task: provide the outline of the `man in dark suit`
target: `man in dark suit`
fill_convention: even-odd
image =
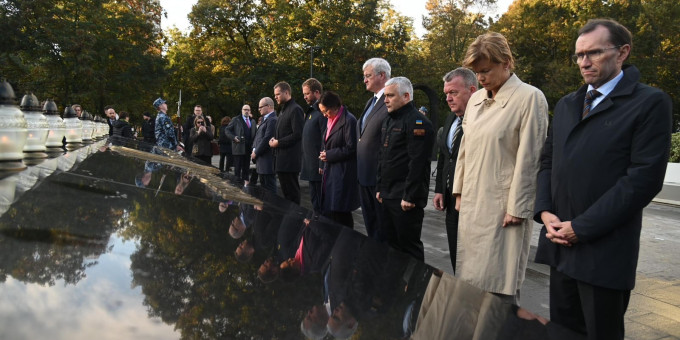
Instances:
[[[251,158],[256,164],[256,170],[259,176],[261,186],[271,192],[276,193],[276,181],[274,169],[273,154],[269,145],[269,140],[274,136],[277,119],[274,109],[274,103],[272,99],[268,97],[264,97],[259,101],[258,110],[263,118],[262,122],[258,128],[254,139]]]
[[[477,80],[475,75],[471,70],[461,67],[449,72],[443,77],[446,100],[451,110],[445,122],[441,134],[437,136],[437,143],[439,150],[437,165],[437,172],[435,184],[435,193],[433,201],[434,208],[440,211],[446,210],[446,228],[448,239],[450,256],[453,269],[455,273],[457,242],[458,220],[459,213],[455,208],[455,198],[451,192],[456,162],[461,139],[464,132],[462,128],[462,122],[468,100],[477,87]]]
[[[275,135],[269,142],[270,147],[275,149],[275,170],[279,178],[279,183],[285,198],[299,205],[300,203],[300,189],[298,179],[301,168],[302,156],[302,149],[301,142],[304,123],[304,113],[302,109],[291,96],[292,91],[290,85],[285,82],[279,82],[274,87],[274,91],[275,99],[280,106]]]
[[[227,136],[232,140],[232,152],[234,160],[235,175],[243,180],[247,186],[249,183],[249,171],[250,159],[248,151],[252,150],[253,140],[256,134],[257,128],[254,120],[250,116],[250,105],[244,105],[240,116],[234,117],[226,129]]]
[[[662,91],[640,83],[640,72],[632,65],[622,66],[632,48],[632,35],[625,27],[610,19],[589,20],[580,30],[573,59],[579,67],[585,83],[580,89],[562,98],[557,104],[542,154],[538,180],[535,221],[543,224],[535,262],[551,265],[550,296],[551,320],[587,335],[588,339],[624,339],[624,316],[635,281],[643,209],[662,188],[669,153],[672,107],[671,99]]]
[[[385,83],[391,78],[391,68],[388,62],[381,58],[373,58],[366,61],[363,66],[363,77],[366,89],[373,94],[366,104],[362,114],[357,123],[357,164],[360,202],[363,217],[368,236],[380,241],[386,240],[386,236],[381,232],[380,207],[376,199],[375,191],[378,159],[377,155],[380,149],[380,140],[382,123],[387,115],[387,109],[384,102],[384,91]]]
[[[302,136],[302,145],[303,157],[302,170],[300,175],[300,179],[309,181],[310,193],[312,207],[316,215],[321,214],[321,186],[322,176],[319,172],[319,155],[322,149],[322,132],[326,129],[327,119],[320,113],[318,105],[318,101],[323,91],[322,84],[314,78],[309,78],[302,85],[302,90],[304,98],[309,106],[305,114],[304,125]]]

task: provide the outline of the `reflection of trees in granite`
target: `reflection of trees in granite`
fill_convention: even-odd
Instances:
[[[0,261],[0,280],[5,281],[8,274],[18,280],[45,285],[54,285],[57,280],[63,280],[67,284],[75,284],[85,277],[85,270],[96,263],[93,259],[107,251],[106,246],[110,236],[118,226],[123,224],[125,201],[118,199],[106,200],[106,206],[102,206],[101,198],[104,193],[115,196],[116,190],[109,186],[95,186],[86,178],[62,173],[50,177],[38,186],[21,196],[0,219],[0,248],[3,248],[3,257]]]
[[[123,232],[126,237],[139,240],[140,245],[132,257],[133,286],[141,286],[150,315],[159,317],[168,324],[175,323],[175,327],[180,330],[183,338],[300,338],[299,324],[308,307],[322,300],[322,280],[320,276],[309,276],[292,283],[278,281],[268,285],[262,284],[257,278],[256,272],[260,263],[256,261],[247,264],[239,263],[232,254],[240,241],[229,237],[228,230],[231,220],[238,215],[239,209],[234,206],[219,214],[218,203],[161,193],[155,198],[153,206],[139,203],[131,213],[132,225]]]

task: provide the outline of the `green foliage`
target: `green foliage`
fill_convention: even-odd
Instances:
[[[680,65],[680,33],[677,29],[680,19],[680,3],[673,0],[594,1],[572,0],[516,0],[498,22],[492,25],[491,29],[500,32],[506,36],[516,57],[516,71],[521,79],[537,87],[543,91],[551,107],[564,95],[577,89],[583,82],[577,66],[569,59],[574,50],[578,29],[591,18],[613,18],[628,28],[633,35],[633,49],[627,62],[636,66],[641,72],[641,81],[662,89],[673,97],[674,109],[673,113],[674,131],[679,127],[680,117],[680,77],[678,77],[678,65]]]
[[[669,162],[676,163],[680,163],[680,132],[679,132],[672,134],[671,145]]]
[[[78,103],[92,113],[101,114],[104,105],[115,104],[117,111],[125,110],[133,113],[133,121],[140,120],[143,111],[150,111],[153,98],[159,94],[163,77],[163,60],[161,56],[161,34],[159,24],[161,8],[156,1],[144,0],[132,2],[110,0],[106,1],[78,0],[62,1],[35,0],[31,1],[8,0],[0,2],[0,28],[5,34],[0,49],[0,73],[12,83],[18,96],[27,91],[33,92],[42,100],[52,98],[61,106]]]
[[[372,57],[382,57],[390,61],[395,72],[406,67],[407,57],[404,51],[412,34],[412,25],[409,19],[394,12],[384,0],[359,1],[355,0],[331,1],[253,1],[199,0],[189,16],[194,29],[186,35],[173,31],[167,55],[170,78],[170,93],[177,93],[181,89],[186,95],[187,108],[200,103],[218,122],[221,117],[237,115],[242,104],[255,104],[264,96],[273,96],[273,86],[281,80],[291,83],[294,99],[303,104],[300,85],[310,76],[310,50],[314,47],[313,76],[321,81],[325,89],[337,91],[353,113],[357,113],[362,109],[367,97],[361,76],[363,62]]]

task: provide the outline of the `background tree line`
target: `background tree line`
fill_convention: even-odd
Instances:
[[[674,0],[516,0],[499,19],[485,15],[496,0],[429,0],[423,23],[428,32],[421,38],[415,35],[411,19],[394,11],[386,0],[199,0],[189,15],[192,30],[186,33],[171,29],[165,35],[159,30],[160,8],[155,0],[95,1],[0,0],[1,27],[6,34],[5,42],[0,47],[0,72],[21,91],[34,91],[40,99],[55,98],[61,105],[78,101],[89,110],[99,113],[104,105],[114,104],[133,113],[133,121],[152,109],[150,103],[157,95],[163,95],[172,103],[177,102],[179,89],[183,92],[182,116],[190,113],[193,104],[200,104],[215,118],[237,115],[242,104],[254,105],[262,96],[272,96],[274,83],[285,79],[293,86],[293,96],[302,104],[300,85],[310,74],[310,56],[313,49],[313,74],[327,89],[337,91],[354,114],[359,115],[368,96],[363,85],[361,67],[366,59],[378,56],[391,62],[393,76],[404,75],[417,84],[426,84],[440,94],[443,74],[460,65],[467,47],[478,35],[490,30],[499,31],[508,38],[516,58],[516,72],[521,79],[541,89],[553,108],[559,98],[580,86],[582,82],[577,66],[570,61],[578,28],[592,17],[611,17],[627,26],[634,35],[634,47],[629,62],[641,69],[642,81],[669,92],[674,102],[674,126],[676,131],[680,120],[679,90],[680,40],[680,3]],[[417,92],[415,98],[417,105],[427,105],[424,94]],[[448,112],[442,100],[440,111]]]

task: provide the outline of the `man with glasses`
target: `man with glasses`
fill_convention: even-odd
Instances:
[[[587,335],[588,339],[624,339],[624,317],[635,281],[643,209],[662,188],[670,144],[672,104],[670,98],[660,90],[640,83],[640,71],[632,65],[623,65],[632,48],[632,34],[616,21],[606,19],[589,20],[580,30],[573,58],[579,67],[585,83],[580,89],[562,98],[557,104],[542,154],[538,180],[535,221],[543,224],[535,262],[551,265],[550,312],[551,320]]]
[[[255,135],[252,148],[251,158],[256,165],[256,170],[262,187],[276,194],[276,182],[273,159],[273,154],[269,145],[269,140],[274,137],[277,119],[274,109],[274,101],[269,97],[264,97],[259,102],[258,109],[263,121],[259,126]]]
[[[252,150],[253,140],[257,131],[257,127],[254,120],[250,116],[251,109],[249,105],[243,105],[241,112],[241,116],[234,117],[228,126],[225,130],[227,136],[232,142],[232,153],[234,160],[235,175],[243,180],[246,185],[249,184],[250,154],[247,152]]]
[[[363,80],[367,91],[371,92],[372,96],[367,102],[361,116],[357,121],[357,164],[360,202],[363,217],[368,236],[379,241],[383,241],[387,238],[381,231],[381,210],[376,198],[376,193],[375,189],[377,176],[378,159],[377,155],[380,149],[380,143],[382,123],[387,116],[387,108],[385,104],[384,90],[385,84],[391,77],[391,68],[388,62],[381,58],[371,58],[363,64]]]

